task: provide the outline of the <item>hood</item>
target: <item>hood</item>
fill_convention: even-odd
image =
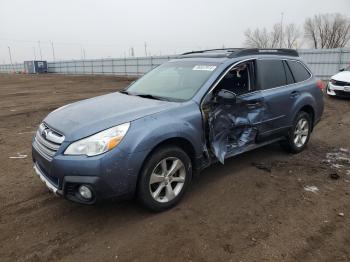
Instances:
[[[152,114],[177,106],[178,103],[157,100],[128,95],[117,92],[69,104],[57,109],[49,114],[44,120],[46,124],[64,135],[66,141],[74,141],[96,133],[103,130],[123,123],[132,121],[143,117]]]
[[[348,82],[350,83],[350,71],[342,71],[344,72],[340,72],[335,75],[330,78],[333,79],[337,81]]]

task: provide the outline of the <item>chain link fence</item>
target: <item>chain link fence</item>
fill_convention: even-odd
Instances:
[[[162,64],[175,57],[176,56],[159,56],[155,57],[152,56],[148,57],[141,57],[118,59],[105,59],[87,60],[65,61],[60,62],[48,63],[48,69],[50,73],[73,74],[103,74],[107,75],[130,76],[139,76],[144,74],[160,64]]]
[[[80,75],[89,74],[118,75],[116,76],[139,76],[144,74],[159,65],[167,61],[176,57],[177,56],[151,56],[147,57],[121,58],[83,60],[76,60],[62,61],[48,62],[48,73],[67,74],[76,74]],[[310,67],[315,76],[321,79],[326,79],[340,71],[339,69],[346,67],[350,64],[350,48],[345,48],[341,49],[298,49],[299,54]],[[24,72],[24,68],[23,63],[18,63],[14,64],[6,64],[0,65],[0,72],[5,73]]]

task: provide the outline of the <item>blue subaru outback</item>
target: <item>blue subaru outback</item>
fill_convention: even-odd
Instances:
[[[73,201],[86,204],[92,204],[107,198],[137,197],[144,206],[155,211],[161,211],[172,207],[179,202],[191,182],[192,174],[199,171],[217,161],[224,163],[225,159],[262,146],[279,141],[288,152],[297,153],[305,149],[312,131],[322,116],[324,106],[322,84],[317,81],[295,50],[285,49],[217,49],[186,53],[152,70],[122,91],[73,103],[57,109],[48,115],[40,125],[32,142],[32,154],[36,173],[51,191]]]

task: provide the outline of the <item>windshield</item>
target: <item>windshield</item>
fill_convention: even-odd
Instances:
[[[182,101],[192,98],[193,96],[208,79],[218,65],[217,63],[186,61],[179,61],[175,62],[168,62],[154,69],[130,86],[127,90],[128,93],[132,95],[147,95],[150,97],[162,98],[167,100]]]

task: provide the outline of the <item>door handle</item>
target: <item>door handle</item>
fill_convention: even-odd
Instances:
[[[295,98],[299,96],[300,94],[300,92],[298,91],[294,91],[290,93],[290,97],[292,98]]]
[[[256,107],[261,105],[262,103],[262,101],[258,100],[254,101],[252,101],[248,103],[247,104],[248,107]]]

